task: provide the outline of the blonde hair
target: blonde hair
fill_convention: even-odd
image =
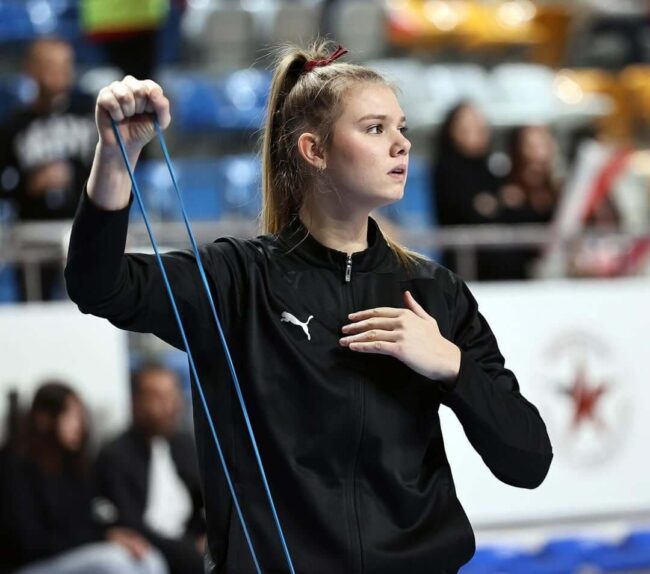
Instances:
[[[314,168],[301,158],[297,148],[297,142],[300,135],[308,130],[318,135],[325,149],[330,141],[334,124],[341,113],[343,100],[346,93],[355,83],[375,83],[393,87],[384,77],[369,68],[339,61],[303,73],[306,61],[326,59],[334,50],[337,44],[327,40],[316,40],[309,48],[303,49],[294,45],[286,45],[278,50],[267,108],[267,114],[262,141],[262,208],[260,219],[262,233],[277,234],[298,214],[315,173]],[[382,235],[401,263],[406,266],[425,258],[401,245],[382,230]]]

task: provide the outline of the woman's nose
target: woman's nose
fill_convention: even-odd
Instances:
[[[393,153],[396,155],[406,155],[410,150],[411,146],[411,142],[404,135],[400,133],[399,137],[395,143],[393,149]]]

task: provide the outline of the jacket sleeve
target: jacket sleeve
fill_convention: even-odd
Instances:
[[[130,206],[118,211],[103,210],[94,204],[84,189],[73,225],[68,253],[65,277],[68,294],[82,312],[105,318],[117,327],[132,331],[153,333],[177,348],[185,350],[155,255],[125,253]],[[193,253],[189,251],[174,251],[161,256],[192,348],[218,344],[215,325]],[[200,248],[201,257],[220,318],[229,306],[224,302],[235,296],[236,286],[242,282],[243,266],[238,263],[231,240],[224,239]]]
[[[488,324],[479,311],[477,302],[464,282],[457,278],[453,322],[453,342],[461,349],[461,361],[459,374],[451,384],[443,388],[442,403],[452,409],[462,425],[468,439],[494,475],[504,483],[523,488],[535,488],[541,484],[548,472],[552,458],[552,449],[545,425],[537,409],[521,395],[518,382],[513,372],[504,367],[504,359],[499,350],[496,339]]]

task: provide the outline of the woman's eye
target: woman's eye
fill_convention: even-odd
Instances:
[[[399,129],[402,134],[405,134],[409,130],[408,126],[403,126],[399,128]]]
[[[380,125],[373,125],[368,128],[368,133],[382,133],[382,126]]]

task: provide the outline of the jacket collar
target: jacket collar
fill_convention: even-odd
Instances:
[[[348,254],[328,247],[317,241],[310,233],[298,216],[294,216],[290,222],[280,231],[279,238],[285,247],[292,253],[311,264],[334,269],[340,269],[344,277],[348,259]],[[352,273],[359,271],[370,271],[385,261],[390,251],[389,247],[376,222],[372,217],[368,217],[368,249],[353,253],[351,257],[351,269]]]

